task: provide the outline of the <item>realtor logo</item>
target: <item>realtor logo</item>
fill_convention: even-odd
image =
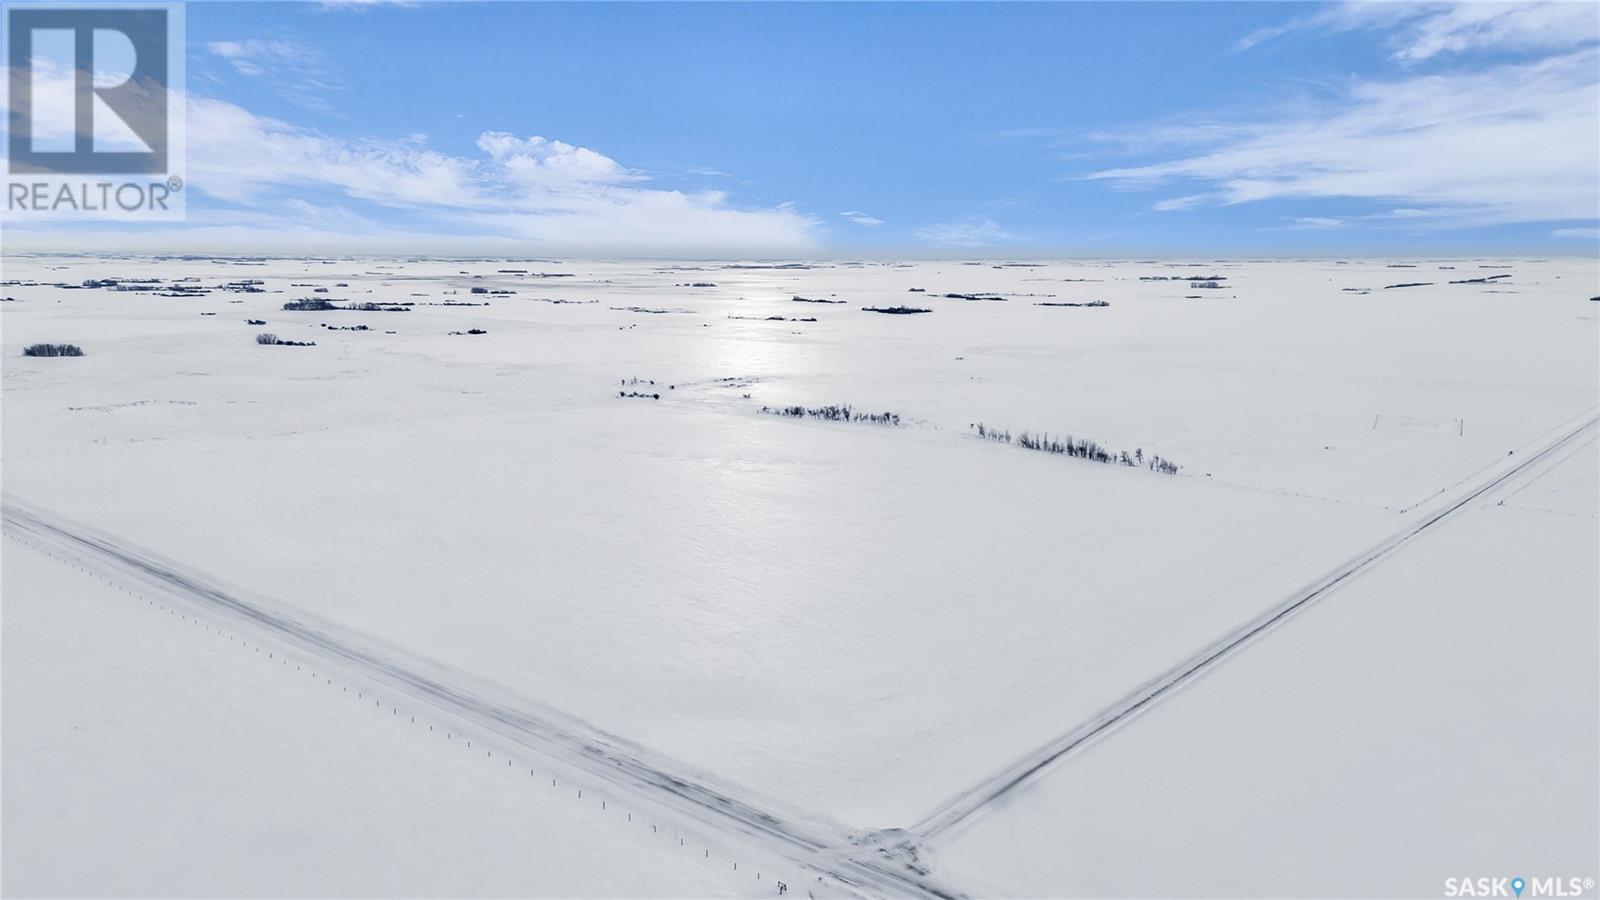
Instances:
[[[7,4],[5,10],[7,86],[7,213],[144,218],[183,211],[177,195],[182,189],[183,60],[181,3],[84,4]]]
[[[10,8],[8,12],[8,46],[10,102],[9,171],[13,173],[61,173],[92,174],[165,172],[168,152],[167,133],[168,76],[167,9],[42,9]],[[65,152],[40,151],[34,147],[34,35],[40,32],[55,32],[71,36],[75,59],[72,71],[74,85],[73,98],[74,148]],[[132,46],[135,64],[125,80],[108,87],[95,86],[96,50],[108,32],[122,35]],[[95,116],[108,113],[117,116],[149,149],[144,152],[107,151],[95,148]]]

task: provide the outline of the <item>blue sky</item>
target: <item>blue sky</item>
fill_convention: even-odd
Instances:
[[[1187,3],[872,4],[205,3],[187,6],[188,223],[24,234],[60,248],[77,240],[178,249],[326,249],[622,255],[1282,255],[1448,253],[1593,253],[1600,244],[1600,5],[1538,3],[1512,5]]]

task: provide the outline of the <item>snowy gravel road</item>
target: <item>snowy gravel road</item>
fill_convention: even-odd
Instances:
[[[3,506],[5,531],[112,581],[156,590],[205,614],[351,674],[516,749],[533,752],[718,830],[754,842],[765,852],[779,856],[868,895],[953,898],[963,895],[885,853],[858,843],[852,830],[821,818],[736,796],[736,788],[715,784],[711,778],[556,711],[510,696],[500,696],[495,686],[483,684],[298,611],[226,589],[202,575],[109,536],[97,534],[7,496]]]
[[[1344,562],[1313,583],[1130,693],[1096,716],[938,807],[910,830],[917,840],[925,841],[951,830],[1005,794],[1017,789],[1074,751],[1134,716],[1290,616],[1333,591],[1353,577],[1391,556],[1413,539],[1454,516],[1480,498],[1532,472],[1596,430],[1600,417],[1593,410],[1580,417],[1576,426],[1569,421],[1503,462],[1486,468],[1484,474],[1383,541]]]

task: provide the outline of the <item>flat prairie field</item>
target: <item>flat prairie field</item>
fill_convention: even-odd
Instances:
[[[4,464],[7,498],[96,529],[236,587],[525,697],[771,803],[859,829],[905,827],[1412,522],[1476,477],[1588,416],[1597,404],[1596,269],[1586,260],[675,263],[457,259],[180,259],[13,256],[4,271]],[[1594,531],[1594,467],[1553,472],[1518,498]],[[83,357],[24,357],[33,343],[75,343]]]

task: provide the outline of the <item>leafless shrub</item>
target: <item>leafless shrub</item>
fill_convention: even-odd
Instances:
[[[80,357],[85,355],[80,347],[72,344],[38,343],[26,347],[23,352],[25,356],[34,357]]]

